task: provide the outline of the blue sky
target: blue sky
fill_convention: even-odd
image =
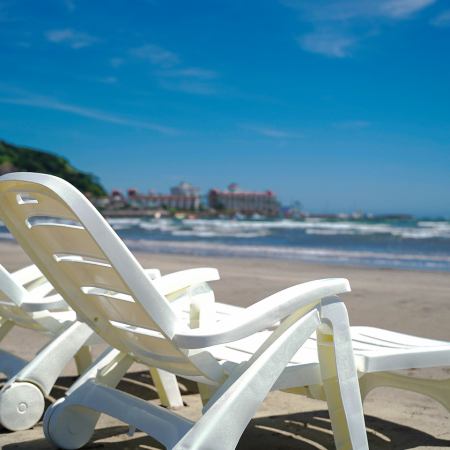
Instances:
[[[424,215],[450,215],[450,2],[442,0],[385,0],[177,1],[0,0],[0,138],[64,155],[77,167],[97,174],[106,188],[153,188],[163,192],[180,180],[187,180],[203,189],[225,186],[235,180],[245,189],[273,189],[285,204],[299,199],[308,211],[339,211],[406,212]]]

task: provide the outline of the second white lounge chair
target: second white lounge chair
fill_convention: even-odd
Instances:
[[[6,374],[8,380],[0,391],[0,424],[10,430],[22,430],[34,426],[43,414],[45,402],[44,397],[48,396],[56,380],[71,359],[74,357],[80,374],[91,364],[90,350],[88,346],[94,333],[87,325],[77,321],[75,312],[64,302],[60,295],[48,295],[53,289],[36,266],[32,265],[10,274],[4,267],[0,265],[0,342],[15,326],[31,329],[48,335],[51,340],[49,344],[45,345],[32,361],[28,362],[8,352],[0,350],[0,372]]]
[[[54,288],[34,264],[10,273],[0,264],[0,343],[14,327],[26,328],[47,335],[50,340],[31,361],[26,361],[15,355],[0,349],[0,373],[7,375],[7,381],[0,391],[0,425],[12,431],[28,429],[35,425],[43,414],[45,401],[60,374],[69,361],[74,357],[79,375],[91,365],[90,345],[101,342],[86,325],[77,322],[76,314],[59,294],[54,293]],[[145,269],[145,273],[159,285],[160,291],[170,299],[184,300],[188,294],[190,301],[198,301],[206,296],[201,293],[194,294],[204,283],[218,279],[217,270],[208,268],[197,268],[176,272],[162,277],[158,269]],[[183,404],[176,377],[170,373],[152,367],[150,371],[162,405],[174,409],[181,408]]]
[[[89,441],[99,416],[102,411],[146,432],[170,449],[234,449],[251,418],[270,390],[306,386],[316,379],[319,368],[327,399],[337,449],[368,449],[346,308],[335,295],[349,290],[348,281],[341,279],[320,280],[291,287],[267,298],[221,322],[205,328],[190,329],[177,315],[156,284],[150,280],[134,257],[93,206],[71,185],[58,178],[41,174],[15,173],[0,177],[0,211],[3,221],[30,257],[85,322],[117,351],[107,355],[75,383],[65,397],[50,407],[45,416],[44,424],[46,436],[59,447],[69,449],[79,448]],[[117,390],[115,386],[134,360],[212,386],[215,392],[206,405],[203,416],[194,423],[174,413]],[[270,330],[270,334],[259,342],[258,348],[248,359],[236,364],[226,358],[218,360],[213,353],[214,349],[226,349],[228,344],[263,331]],[[294,356],[315,330],[318,337],[319,365],[293,361]],[[31,200],[24,204],[23,197]]]

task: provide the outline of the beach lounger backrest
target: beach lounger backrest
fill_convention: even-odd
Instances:
[[[171,341],[177,325],[177,318],[164,296],[160,294],[135,258],[102,216],[78,190],[62,179],[49,175],[30,173],[12,173],[0,177],[0,217],[32,260],[83,320],[110,344],[158,367],[186,374],[201,375],[184,352]]]

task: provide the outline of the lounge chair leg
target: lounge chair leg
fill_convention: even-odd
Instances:
[[[90,348],[89,346],[84,346],[80,348],[80,350],[75,354],[74,358],[76,363],[77,369],[78,374],[80,375],[85,372],[92,363],[92,358]]]
[[[193,423],[169,410],[96,382],[90,378],[68,397],[60,399],[47,410],[44,419],[44,431],[47,439],[56,447],[66,449],[77,449],[83,446],[90,440],[97,420],[100,413],[104,413],[145,432],[159,441],[168,449],[172,449],[177,442],[192,428]]]
[[[206,406],[204,415],[184,437],[179,441],[173,450],[198,450],[202,449],[229,450],[235,448],[245,428],[268,393],[293,356],[319,325],[320,321],[317,310],[315,309],[304,315],[304,311],[300,311],[297,317],[294,313],[280,325],[253,356],[249,361],[237,367],[227,380],[219,388]]]
[[[363,400],[370,391],[378,387],[391,387],[411,391],[428,396],[443,405],[450,412],[450,379],[433,380],[413,377],[391,372],[381,372],[377,373],[368,373],[361,376],[360,383]]]
[[[117,385],[134,360],[128,355],[113,349],[108,348],[72,386],[66,393],[66,397],[60,399],[47,409],[43,422],[44,433],[47,439],[56,446],[67,449],[76,449],[85,445],[91,438],[100,415],[102,405],[98,405],[98,408],[94,408],[96,402],[94,397],[95,393],[90,387],[96,384],[113,387]],[[86,403],[92,407],[82,406]]]
[[[214,291],[209,287],[207,283],[202,283],[199,285],[191,287],[189,294],[191,295],[190,312],[190,319],[189,326],[193,329],[205,326],[216,321],[215,300]],[[209,400],[214,393],[216,389],[209,385],[202,383],[197,383],[199,392],[203,406],[207,404]]]
[[[25,366],[10,382],[26,381],[37,385],[45,395],[49,394],[56,380],[61,373],[63,369],[79,350],[87,340],[92,336],[93,332],[86,324],[79,322],[75,322],[65,329],[39,352],[30,363]]]
[[[2,319],[0,319],[0,341],[4,339],[5,337],[11,330],[14,326],[14,322],[8,320]]]
[[[197,383],[199,391],[199,392],[203,406],[205,406],[218,388],[202,383]]]
[[[151,376],[157,390],[160,399],[163,406],[173,409],[177,409],[184,406],[179,388],[176,376],[168,372],[160,369],[152,368],[150,370]]]
[[[344,304],[336,297],[330,297],[322,301],[321,316],[324,323],[317,331],[318,351],[323,383],[329,410],[336,445],[337,449],[355,449],[359,450],[368,449],[368,444],[357,374],[353,357],[352,344],[347,311]]]
[[[12,431],[23,430],[31,427],[38,422],[44,410],[45,405],[44,396],[48,395],[62,370],[79,349],[93,333],[88,326],[80,322],[75,322],[63,331],[40,351],[31,362],[27,364],[7,382],[0,392],[0,422],[6,428]]]

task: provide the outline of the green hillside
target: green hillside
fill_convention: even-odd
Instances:
[[[95,197],[104,196],[106,192],[99,182],[96,176],[91,174],[82,172],[73,167],[65,158],[46,152],[23,147],[16,146],[0,140],[0,175],[10,172],[20,171],[46,173],[60,177],[64,179],[72,184],[85,194],[89,194]]]

